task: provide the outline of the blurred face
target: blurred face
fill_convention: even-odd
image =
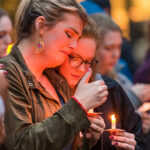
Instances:
[[[112,70],[120,57],[121,52],[122,38],[121,33],[118,31],[108,31],[104,36],[103,40],[102,41],[100,49],[98,50],[97,59],[98,61],[99,59],[99,62],[97,66],[97,71],[103,74],[104,74],[109,71]]]
[[[8,46],[12,41],[11,40],[11,36],[10,36],[12,29],[12,25],[11,20],[6,16],[4,16],[0,18],[0,57],[2,57],[6,55],[6,51]]]
[[[81,19],[77,16],[72,14],[66,14],[64,15],[65,19],[64,20],[59,22],[51,29],[44,32],[42,38],[45,45],[44,47],[43,56],[44,54],[43,58],[46,63],[47,60],[47,67],[55,67],[61,65],[67,58],[69,54],[73,52],[77,45],[77,41],[81,35],[83,26]]]
[[[96,44],[94,39],[88,38],[84,37],[86,38],[81,38],[78,42],[77,47],[73,52],[71,55],[71,57],[67,57],[69,58],[59,67],[59,73],[63,76],[64,76],[68,83],[71,88],[75,88],[79,81],[87,71],[89,67],[90,66],[93,59],[94,59],[96,47]]]

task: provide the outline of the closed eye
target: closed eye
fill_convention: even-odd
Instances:
[[[66,34],[68,38],[72,38],[73,36],[73,34],[71,32],[67,31],[65,31],[65,35]]]

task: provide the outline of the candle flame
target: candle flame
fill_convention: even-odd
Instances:
[[[112,120],[115,120],[116,119],[114,113],[111,117]]]
[[[94,111],[95,110],[91,109],[87,112],[90,113],[94,113]]]

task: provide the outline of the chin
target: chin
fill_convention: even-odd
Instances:
[[[52,64],[51,62],[52,66],[53,67],[57,67],[63,64],[65,60],[64,59],[60,60],[61,59],[57,60],[59,59],[55,60],[54,60]]]
[[[71,87],[73,90],[77,85],[77,83],[72,83],[68,85],[70,86],[68,87]]]

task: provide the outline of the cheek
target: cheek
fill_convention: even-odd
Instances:
[[[2,46],[3,40],[0,39],[0,48]]]
[[[103,51],[100,53],[100,60],[103,64],[108,58],[107,52]]]

